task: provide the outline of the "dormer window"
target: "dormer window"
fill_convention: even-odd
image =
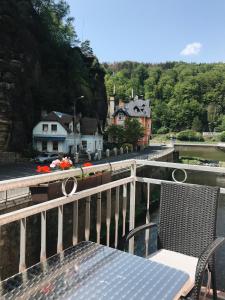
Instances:
[[[124,114],[123,113],[119,113],[118,116],[119,121],[120,120],[124,120]]]
[[[42,130],[45,132],[49,131],[48,130],[48,124],[43,124],[42,126]]]

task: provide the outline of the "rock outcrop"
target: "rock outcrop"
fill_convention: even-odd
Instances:
[[[87,57],[82,54],[80,48],[76,47],[57,45],[50,39],[48,29],[42,21],[40,17],[34,9],[30,0],[1,0],[0,5],[0,151],[14,151],[21,152],[29,146],[32,142],[32,128],[39,121],[42,109],[49,111],[56,110],[71,113],[74,99],[82,95],[86,96],[81,103],[77,102],[77,110],[86,116],[93,116],[103,120],[105,119],[107,111],[106,92],[104,82],[104,72],[95,57]]]

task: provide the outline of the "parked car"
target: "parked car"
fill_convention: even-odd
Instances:
[[[37,163],[50,163],[55,160],[58,159],[59,159],[59,154],[57,153],[42,153],[40,154],[36,157],[35,157],[34,161]]]

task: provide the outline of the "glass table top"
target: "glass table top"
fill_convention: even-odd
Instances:
[[[80,300],[85,299],[102,299],[106,300],[115,299],[137,299],[166,300],[173,299],[189,278],[186,273],[140,257],[108,247],[91,242],[83,242],[66,250],[60,254],[55,255],[47,260],[45,263],[40,263],[28,269],[24,272],[7,279],[1,283],[1,299],[72,299]]]

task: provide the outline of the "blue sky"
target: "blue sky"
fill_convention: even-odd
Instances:
[[[94,52],[101,62],[110,62],[128,60],[143,62],[152,62],[152,63],[169,61],[206,62],[212,62],[225,61],[225,0],[67,0],[71,8],[71,14],[75,19],[75,27],[80,40],[89,39]]]

